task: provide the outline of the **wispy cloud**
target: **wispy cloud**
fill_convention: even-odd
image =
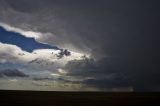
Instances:
[[[26,37],[28,37],[38,39],[42,34],[38,32],[30,31],[26,31],[22,29],[14,27],[4,23],[0,23],[0,26],[4,28],[5,30],[15,32],[20,34]]]

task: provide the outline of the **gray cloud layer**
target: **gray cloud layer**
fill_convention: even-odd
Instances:
[[[0,70],[0,77],[6,76],[11,77],[28,77],[28,75],[24,74],[25,73],[18,71],[20,70],[14,69],[7,69],[3,70]]]
[[[132,1],[121,0],[123,1],[115,0],[100,1],[92,0],[93,1],[87,0],[71,0],[67,1],[63,0],[33,0],[0,0],[0,22],[2,22],[21,29],[26,30],[44,33],[45,35],[36,40],[55,45],[76,51],[91,53],[91,54],[96,60],[96,65],[91,65],[86,62],[77,61],[73,61],[66,66],[72,72],[69,74],[75,75],[90,76],[96,78],[99,80],[94,83],[104,82],[106,86],[108,84],[107,79],[98,79],[101,75],[107,76],[111,74],[120,75],[120,78],[115,80],[116,83],[109,82],[110,85],[120,86],[121,85],[133,86],[135,90],[155,90],[159,89],[159,80],[160,71],[159,62],[160,58],[159,37],[159,33],[158,29],[159,23],[158,21],[160,17],[159,10],[159,3],[157,0],[149,1],[151,0],[140,1],[136,0]],[[78,64],[78,72],[73,71]],[[89,80],[84,83],[90,82]],[[14,17],[11,19],[9,18]]]

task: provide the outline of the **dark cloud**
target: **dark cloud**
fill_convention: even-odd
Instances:
[[[61,46],[68,49],[77,50],[84,52],[89,52],[96,61],[94,62],[91,60],[72,61],[67,64],[66,67],[69,71],[69,75],[90,76],[97,78],[94,82],[98,85],[101,81],[104,85],[113,86],[132,86],[136,91],[153,90],[158,89],[160,85],[159,73],[160,67],[160,55],[159,57],[160,52],[159,43],[160,43],[159,30],[160,9],[158,0],[130,0],[132,1],[124,0],[103,0],[99,1],[95,0],[71,0],[67,1],[63,0],[59,1],[60,0],[37,0],[33,1],[33,0],[22,1],[18,0],[14,1],[8,0],[0,0],[0,21],[19,28],[41,32],[48,32],[52,35],[44,36],[38,41],[46,42],[53,45],[54,44]],[[121,78],[113,80],[99,79],[102,75],[105,79],[105,77],[112,74],[120,76]],[[89,83],[93,81],[88,80],[84,83]],[[11,21],[10,17],[15,17]],[[24,2],[27,5],[23,5]]]
[[[71,54],[71,52],[66,49],[61,49],[57,56],[59,60],[60,59],[63,58],[65,56],[70,56]]]
[[[80,76],[86,78],[90,78],[85,80],[80,83],[82,83],[102,89],[108,89],[122,87],[122,88],[129,87],[133,88],[136,91],[158,91],[159,87],[159,76],[160,74],[157,69],[151,70],[155,67],[153,67],[141,64],[131,63],[129,61],[124,63],[118,59],[112,59],[111,57],[111,60],[107,58],[108,59],[104,59],[97,62],[91,59],[77,60],[71,61],[66,65],[66,69],[68,69],[69,70],[67,75],[74,76]]]
[[[32,1],[32,4],[31,1],[26,0],[12,0],[14,1],[5,0],[5,2],[7,2],[10,7],[17,11],[27,13],[36,12],[34,11],[40,10],[40,7],[43,8],[43,1],[39,2],[37,1],[39,0],[36,0]]]
[[[0,70],[0,77],[6,76],[11,77],[27,77],[29,76],[20,71],[16,69],[3,69],[5,70]]]
[[[130,81],[126,80],[128,79],[117,78],[113,80],[105,79],[88,79],[81,82],[84,84],[98,88],[102,90],[112,89],[117,88],[132,88],[133,89],[131,85]]]
[[[125,76],[124,72],[118,68],[114,67],[115,64],[112,64],[112,62],[110,60],[106,59],[96,62],[92,59],[85,58],[84,60],[75,60],[68,62],[67,66],[66,64],[66,69],[68,70],[68,74],[66,75],[73,76],[77,76],[84,77],[85,81],[84,79],[81,83],[86,84],[92,86],[94,86],[100,89],[108,89],[122,87],[132,87],[133,82],[131,82],[132,80],[128,77],[130,76]]]

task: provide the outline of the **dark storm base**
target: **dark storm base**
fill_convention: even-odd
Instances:
[[[160,106],[160,93],[157,92],[153,93],[132,93],[118,92],[114,93],[104,92],[57,92],[37,91],[15,91],[1,90],[0,93],[0,106],[43,106],[121,106],[119,105],[125,106],[123,105],[128,106],[133,105],[131,106],[143,105],[147,106],[149,105],[153,106],[158,103],[159,105]]]

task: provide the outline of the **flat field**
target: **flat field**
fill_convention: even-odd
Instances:
[[[138,105],[151,106],[149,105],[153,106],[158,103],[159,105],[160,106],[160,93],[156,92],[147,92],[149,93],[143,92],[136,93],[122,92],[65,92],[45,91],[22,91],[4,90],[0,90],[0,106],[122,106],[136,106]]]

